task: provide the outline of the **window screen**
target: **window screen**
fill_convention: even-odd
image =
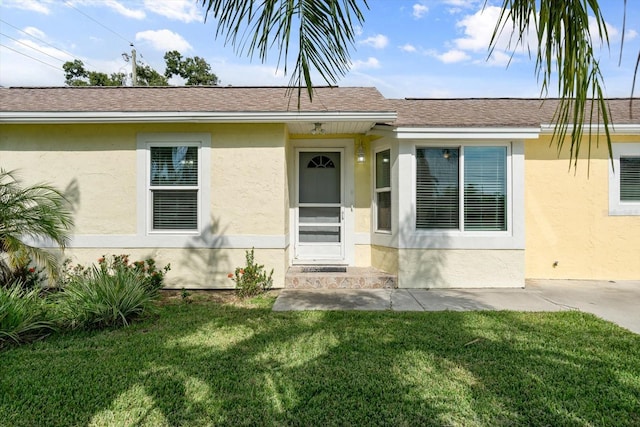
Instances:
[[[640,202],[640,157],[620,157],[620,201],[633,202]]]
[[[197,218],[198,206],[198,146],[155,146],[150,148],[150,179],[152,230],[196,230],[198,226]]]

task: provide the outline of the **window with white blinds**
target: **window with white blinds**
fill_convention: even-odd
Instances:
[[[152,231],[160,230],[164,231],[177,230],[198,230],[199,161],[198,161],[198,145],[163,145],[149,147],[150,168],[149,187],[151,202],[151,227]]]
[[[464,230],[484,230],[503,231],[507,229],[506,212],[506,172],[506,165],[507,151],[506,147],[494,147],[464,147]]]
[[[620,157],[619,165],[620,173],[620,193],[619,197],[621,202],[640,202],[640,156],[636,157]]]
[[[416,154],[416,228],[426,230],[507,231],[507,146],[464,146],[457,147],[418,148]]]
[[[627,143],[612,143],[612,160],[609,164],[609,215],[616,216],[640,216],[640,143],[633,142]]]
[[[458,229],[460,220],[459,209],[460,202],[459,197],[459,148],[418,148],[416,155],[417,168],[416,185],[416,229]]]
[[[376,198],[375,202],[376,208],[376,230],[383,231],[391,231],[391,178],[390,155],[390,150],[388,149],[376,153],[375,174],[375,192]]]

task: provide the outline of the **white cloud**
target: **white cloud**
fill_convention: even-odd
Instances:
[[[511,62],[516,62],[519,60],[513,57],[512,55],[508,54],[503,51],[493,51],[489,58],[482,62],[478,61],[477,63],[483,63],[489,66],[506,67]]]
[[[13,8],[35,12],[48,15],[51,12],[48,4],[52,4],[50,0],[3,0],[2,5],[9,8]]]
[[[358,42],[360,44],[367,45],[372,47],[376,49],[381,49],[385,48],[388,44],[388,38],[382,34],[378,34],[378,35],[371,37],[368,38]]]
[[[630,29],[632,30],[628,30],[625,35],[625,40],[628,41],[634,40],[638,35],[638,33],[636,30]]]
[[[417,51],[416,47],[408,43],[402,46],[399,46],[399,49],[405,52],[412,53]]]
[[[477,0],[444,0],[443,3],[452,6],[458,7],[469,8],[474,6],[480,2]]]
[[[207,60],[211,66],[212,70],[220,79],[219,84],[222,86],[255,86],[258,81],[260,85],[271,86],[285,86],[289,84],[290,76],[285,76],[283,70],[271,65],[263,64],[245,64],[237,62],[237,58],[215,57]],[[320,81],[318,76],[312,74],[313,82]],[[179,79],[175,79],[174,83],[183,83]]]
[[[455,46],[459,49],[472,51],[476,52],[481,51],[486,51],[489,45],[496,23],[499,18],[501,9],[497,7],[489,7],[484,10],[481,10],[472,15],[467,15],[455,25],[462,28],[465,36],[454,40]]]
[[[1,86],[58,86],[64,84],[64,73],[62,69],[63,62],[75,59],[56,48],[36,42],[27,38],[16,41],[7,42],[7,47],[0,46],[0,82]],[[29,30],[30,34],[42,38],[47,37],[43,32],[33,27],[26,27],[25,32]]]
[[[118,13],[126,17],[141,20],[147,16],[143,10],[138,10],[130,9],[125,6],[120,2],[116,0],[105,0],[103,4],[108,7],[112,9]]]
[[[463,29],[464,37],[456,39],[453,42],[456,48],[462,50],[476,52],[487,52],[496,24],[500,18],[501,8],[496,6],[492,6],[481,9],[474,14],[466,16],[455,25]],[[512,39],[512,34],[507,25],[504,31],[499,34],[495,46],[496,50],[512,50],[516,48],[517,37]],[[530,46],[537,46],[534,32],[530,32],[523,40],[524,46],[518,47],[518,51],[523,52]]]
[[[35,27],[26,27],[22,30],[26,33],[36,38],[42,39],[46,39],[46,34],[42,31],[39,29]]]
[[[190,0],[144,0],[144,5],[146,10],[174,20],[178,20],[186,23],[203,21],[203,16],[197,2]]]
[[[601,45],[601,46],[605,44],[604,39],[600,37],[600,33],[598,27],[595,17],[589,15],[589,31],[592,38],[594,42],[594,46]],[[620,32],[617,28],[605,21],[605,25],[608,35],[609,41],[619,40]]]
[[[146,41],[155,49],[161,51],[177,50],[181,52],[184,52],[192,49],[192,47],[182,36],[167,29],[157,30],[158,31],[150,30],[137,33],[135,37],[136,41]]]
[[[64,84],[64,73],[61,66],[59,68],[51,67],[19,54],[0,45],[0,56],[3,60],[0,64],[0,86],[60,86]]]
[[[463,51],[454,49],[442,54],[436,55],[439,60],[446,64],[455,63],[463,61],[470,59],[470,56]]]
[[[24,38],[12,43],[11,47],[30,56],[37,58],[45,62],[50,63],[53,65],[62,67],[62,62],[73,60],[74,58],[62,51],[56,48],[38,43],[29,39]],[[59,64],[56,59],[61,62]]]
[[[380,68],[380,64],[379,60],[373,57],[369,57],[366,61],[358,60],[352,62],[351,70],[355,70],[372,69],[376,69]]]
[[[423,17],[428,11],[429,9],[426,5],[418,3],[417,3],[412,6],[413,13],[412,13],[414,18],[419,19]]]

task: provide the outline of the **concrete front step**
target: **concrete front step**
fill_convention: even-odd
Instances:
[[[335,272],[335,268],[319,266],[297,266],[289,268],[285,278],[285,288],[298,289],[392,289],[397,287],[397,276],[369,267],[347,267],[345,272]]]

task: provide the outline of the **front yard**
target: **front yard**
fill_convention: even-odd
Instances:
[[[273,299],[259,299],[250,304],[214,302],[195,295],[189,305],[179,297],[164,300],[155,317],[119,330],[65,333],[39,342],[0,351],[0,424],[13,426],[98,425],[195,425],[550,425],[640,425],[640,337],[590,315],[574,312],[549,313],[489,312],[452,313],[340,312],[273,313],[270,309]]]

